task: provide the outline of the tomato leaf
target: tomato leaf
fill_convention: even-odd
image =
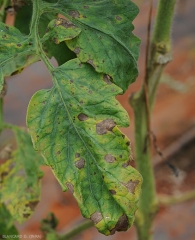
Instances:
[[[36,56],[31,54],[36,53],[36,49],[33,43],[33,39],[31,37],[24,35],[16,28],[5,24],[0,22],[0,48],[1,52],[0,59],[0,91],[1,91],[3,84],[2,84],[5,76],[9,76],[14,73],[18,71],[20,72],[24,67],[40,59]]]
[[[7,210],[4,204],[0,204],[0,217],[1,215],[0,222],[0,239],[3,239],[2,235],[7,235],[6,238],[6,239],[11,240],[13,239],[11,235],[18,235],[18,232],[14,225],[14,221],[12,217],[8,211]],[[16,237],[14,239],[18,240],[20,238]]]
[[[47,163],[52,169],[56,177],[60,183],[64,191],[68,189],[72,192],[78,203],[84,217],[89,218],[93,221],[98,230],[106,235],[112,234],[116,231],[128,230],[133,221],[135,212],[137,208],[137,204],[142,180],[140,174],[133,168],[129,164],[130,150],[129,145],[129,141],[126,136],[121,133],[117,126],[126,127],[129,123],[128,115],[115,98],[115,96],[123,91],[114,84],[110,82],[107,75],[97,73],[90,65],[81,63],[78,59],[74,59],[53,70],[53,77],[54,85],[52,89],[38,91],[32,98],[28,107],[27,120],[27,124],[31,134],[35,149],[42,153]]]
[[[86,1],[83,0],[79,1],[75,0],[70,2],[65,0],[59,0],[57,4],[45,4],[46,9],[51,9],[61,13],[62,14],[82,30],[78,37],[71,40],[67,40],[66,42],[69,48],[76,53],[78,58],[83,62],[87,62],[93,66],[97,72],[102,72],[107,74],[113,78],[114,83],[125,91],[128,87],[136,78],[138,74],[137,63],[140,40],[132,34],[134,28],[132,23],[138,12],[137,6],[132,2],[128,0],[124,0]]]
[[[43,175],[39,168],[42,163],[42,158],[34,151],[31,140],[29,134],[19,129],[14,129],[14,134],[15,132],[18,147],[16,151],[12,153],[12,158],[1,165],[0,172],[1,179],[0,184],[0,188],[1,190],[0,197],[1,195],[0,202],[5,203],[8,210],[11,214],[13,218],[19,222],[25,221],[33,212],[35,207],[39,201],[40,191],[40,180]]]

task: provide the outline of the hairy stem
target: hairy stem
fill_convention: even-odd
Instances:
[[[40,1],[38,0],[34,0],[33,3],[33,12],[32,19],[30,27],[30,33],[34,38],[35,39],[34,41],[36,45],[37,53],[43,61],[47,67],[51,75],[52,75],[53,66],[52,65],[48,59],[46,55],[43,50],[41,40],[39,36],[38,27],[39,19],[41,15],[42,11],[40,5]]]
[[[172,18],[173,20],[174,6],[177,0],[159,0],[159,2],[155,26],[150,46],[149,58],[146,63],[147,64],[145,78],[143,85],[140,91],[131,96],[130,103],[134,109],[135,123],[135,146],[136,164],[138,171],[142,174],[143,178],[142,193],[139,204],[139,208],[136,219],[136,227],[139,240],[152,240],[152,225],[154,217],[158,209],[158,202],[155,189],[155,183],[153,170],[151,160],[151,150],[150,152],[151,145],[150,136],[151,132],[149,123],[151,112],[160,78],[165,65],[171,60],[170,47],[170,37]]]
[[[0,98],[0,134],[3,129],[3,98]]]
[[[160,195],[158,196],[159,200],[159,204],[163,206],[169,206],[185,202],[192,200],[194,200],[195,198],[195,190],[191,190],[193,191],[188,191],[184,193],[183,193],[180,195],[172,196]]]
[[[5,22],[6,16],[7,14],[5,10],[5,7],[9,4],[10,0],[5,0],[1,2],[4,2],[0,4],[3,4],[1,5],[0,6],[1,9],[0,10],[0,22]]]

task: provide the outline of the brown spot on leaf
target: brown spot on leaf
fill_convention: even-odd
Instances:
[[[105,74],[104,73],[103,79],[106,83],[110,85],[111,84],[113,83],[111,81],[110,82],[111,78],[109,75]]]
[[[124,168],[125,168],[129,166],[130,164],[130,160],[129,160],[121,166]]]
[[[112,235],[117,231],[126,231],[128,229],[129,225],[127,216],[125,214],[121,216],[118,221],[116,225],[113,229],[110,230],[110,234]]]
[[[66,184],[67,188],[71,191],[72,195],[74,192],[74,187],[72,183],[68,182]]]
[[[86,62],[88,63],[94,67],[95,68],[96,68],[95,64],[94,64],[92,59],[90,59]]]
[[[76,25],[66,19],[61,18],[57,18],[59,19],[56,19],[54,23],[54,27],[57,26],[61,25],[62,26],[66,28],[69,28],[76,27]]]
[[[78,116],[78,118],[80,121],[84,121],[88,119],[88,116],[82,113],[81,112]]]
[[[103,158],[107,161],[105,162],[112,163],[116,160],[115,157],[110,154],[108,154]]]
[[[53,40],[57,45],[59,42],[57,38],[53,38]]]
[[[88,6],[84,6],[84,9],[88,9],[90,7]]]
[[[135,190],[137,186],[139,183],[139,181],[138,180],[132,181],[134,180],[130,180],[129,182],[125,184],[124,182],[123,185],[127,188],[130,193],[134,194],[135,192]]]
[[[79,169],[80,169],[84,168],[85,164],[85,160],[82,158],[80,159],[79,160],[75,162],[75,166]]]
[[[116,123],[111,119],[108,119],[104,120],[100,122],[96,125],[96,130],[97,134],[102,135],[107,133],[107,131],[112,131],[112,130],[116,125]]]
[[[61,152],[59,151],[57,152],[58,156]]]
[[[73,50],[75,53],[75,54],[79,54],[80,53],[80,49],[81,48],[77,47]]]
[[[113,195],[117,194],[116,193],[116,191],[114,190],[109,190],[109,192]]]
[[[102,214],[100,212],[96,212],[92,214],[90,218],[94,223],[95,224],[99,223],[103,218]]]
[[[75,158],[77,158],[81,156],[79,155],[81,154],[77,153],[75,154]]]
[[[39,201],[34,201],[30,202],[27,204],[25,206],[30,208],[32,212],[33,211],[34,211],[35,208]]]
[[[79,18],[80,14],[79,12],[75,10],[71,10],[70,12],[69,10],[69,15],[73,18]]]
[[[7,176],[9,172],[7,171],[3,171],[5,172],[2,172],[0,176],[2,180],[5,176]]]
[[[123,19],[119,16],[116,16],[116,19],[120,21],[121,20]]]
[[[23,217],[27,219],[30,215],[31,214],[23,214]]]

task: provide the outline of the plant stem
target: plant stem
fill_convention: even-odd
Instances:
[[[170,47],[170,38],[171,26],[176,0],[159,0],[158,8],[155,26],[150,47],[149,59],[146,63],[146,70],[144,83],[140,91],[132,95],[130,99],[130,103],[134,109],[135,123],[135,154],[136,166],[138,170],[143,176],[142,194],[140,198],[139,207],[135,222],[139,240],[148,240],[152,239],[152,226],[154,217],[158,209],[158,201],[156,196],[154,175],[151,161],[151,157],[150,124],[150,116],[160,78],[165,65],[171,60]],[[147,106],[149,101],[149,107]]]
[[[159,200],[159,204],[163,206],[170,206],[172,205],[181,203],[186,202],[192,200],[194,200],[195,198],[195,190],[191,190],[193,191],[188,191],[184,193],[183,193],[180,195],[172,196],[168,196],[160,195],[158,196]]]
[[[0,134],[3,129],[3,98],[0,98]]]
[[[84,221],[76,226],[77,227],[73,228],[65,233],[66,234],[60,235],[58,235],[58,239],[61,240],[67,240],[71,239],[79,233],[95,225],[93,223],[91,220],[86,220]]]
[[[39,19],[41,15],[42,11],[41,6],[41,4],[39,0],[34,0],[33,3],[33,13],[30,28],[30,34],[34,37],[35,41],[34,41],[36,45],[37,53],[43,61],[47,67],[52,77],[52,72],[53,68],[52,64],[51,64],[43,50],[41,40],[39,36],[38,27]]]
[[[2,6],[0,6],[1,7],[0,12],[0,22],[5,22],[6,17],[7,13],[6,14],[5,7],[7,6],[10,1],[11,0],[4,0]]]

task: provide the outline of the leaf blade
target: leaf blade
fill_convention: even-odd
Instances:
[[[128,116],[124,109],[119,105],[114,96],[123,91],[114,84],[105,81],[105,75],[96,73],[91,66],[82,63],[77,59],[70,61],[53,71],[55,86],[49,90],[40,90],[33,96],[28,107],[27,120],[27,124],[33,140],[34,146],[37,150],[41,151],[45,158],[47,163],[53,170],[64,191],[68,189],[72,192],[78,203],[84,217],[92,219],[98,230],[106,235],[112,234],[116,231],[125,230],[132,224],[134,213],[137,208],[138,197],[140,192],[141,178],[138,172],[128,164],[130,152],[129,145],[129,141],[120,131],[116,125],[125,126],[129,124]]]
[[[36,49],[33,44],[33,40],[31,37],[24,35],[16,28],[12,26],[9,26],[1,22],[0,23],[0,40],[1,38],[0,45],[1,54],[0,57],[0,69],[1,73],[0,80],[0,90],[2,87],[3,80],[5,76],[9,76],[14,73],[20,72],[24,67],[38,60],[38,56],[34,55],[36,54]]]
[[[125,91],[126,91],[130,83],[132,83],[136,78],[138,74],[137,64],[137,60],[139,53],[139,46],[140,42],[139,39],[132,34],[134,28],[132,22],[138,13],[138,8],[133,2],[125,0],[119,1],[120,0],[92,1],[72,1],[71,3],[61,0],[57,5],[47,6],[50,8],[55,9],[64,15],[82,30],[81,34],[78,37],[66,42],[69,48],[76,53],[78,58],[83,62],[88,62],[94,67],[97,72],[102,72],[110,75],[113,79],[114,83]]]
[[[1,179],[0,187],[1,189],[1,202],[6,204],[6,206],[9,211],[14,219],[21,223],[31,216],[35,207],[39,201],[40,191],[40,180],[43,175],[41,170],[39,168],[42,163],[42,158],[36,154],[33,148],[31,140],[29,134],[19,129],[14,128],[14,132],[16,137],[18,148],[15,152],[12,153],[12,158],[1,165],[0,173]]]

